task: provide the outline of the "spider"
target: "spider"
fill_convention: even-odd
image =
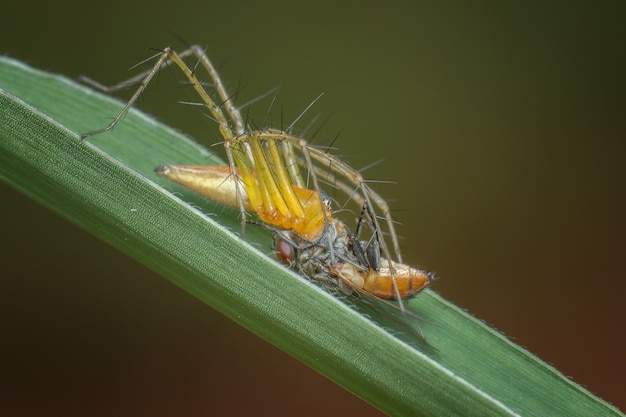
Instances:
[[[414,296],[431,283],[432,275],[402,263],[397,236],[389,208],[384,199],[369,187],[361,173],[326,151],[311,145],[304,139],[291,134],[291,126],[285,130],[273,129],[252,129],[245,121],[226,90],[215,68],[202,48],[193,46],[179,54],[168,46],[154,56],[156,62],[151,69],[115,86],[106,87],[89,79],[82,80],[101,90],[110,93],[127,86],[129,82],[139,82],[139,86],[128,102],[118,115],[107,127],[83,134],[82,139],[111,130],[138,99],[153,78],[162,68],[173,65],[180,69],[218,125],[223,139],[229,166],[203,166],[163,165],[155,169],[157,173],[221,204],[240,208],[243,237],[249,211],[254,212],[262,224],[274,233],[279,260],[298,268],[303,274],[314,280],[329,283],[347,294],[357,291],[383,300],[397,300],[401,311],[406,312],[401,300]],[[331,201],[321,189],[321,183],[328,184],[344,193],[349,201],[361,207],[355,234],[351,232],[346,224],[335,218]],[[209,94],[196,75],[197,66],[202,66],[211,78],[219,103]],[[394,260],[381,230],[380,218],[384,219],[395,258]],[[192,69],[184,60],[191,56],[197,60]]]

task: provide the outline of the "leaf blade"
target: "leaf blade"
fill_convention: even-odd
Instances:
[[[157,177],[152,170],[161,163],[217,163],[211,154],[179,134],[134,111],[112,132],[93,138],[93,145],[79,141],[76,135],[102,126],[104,116],[119,112],[120,104],[60,77],[35,71],[9,60],[1,60],[0,85],[37,106],[38,110],[8,94],[2,94],[1,173],[4,180],[139,260],[215,308],[388,413],[398,415],[556,415],[615,415],[619,412],[494,331],[429,290],[411,302],[410,306],[436,326],[426,326],[427,337],[438,350],[412,346],[352,309],[310,283],[270,261],[255,245],[267,252],[269,237],[261,231],[249,228],[245,243],[227,229],[238,230],[237,213],[215,206]],[[218,223],[199,209],[189,206],[189,202],[205,211],[219,213]],[[156,184],[160,184],[184,196],[185,203]]]

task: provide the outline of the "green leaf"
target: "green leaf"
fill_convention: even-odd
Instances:
[[[397,323],[396,317],[328,293],[267,257],[271,239],[261,228],[247,227],[245,242],[234,233],[240,228],[236,212],[213,204],[155,175],[153,169],[163,163],[206,164],[221,163],[213,155],[178,133],[133,109],[113,131],[81,142],[78,135],[101,127],[120,111],[122,104],[62,77],[38,71],[4,57],[0,61],[0,173],[3,180],[145,264],[216,309],[384,411],[392,415],[467,416],[511,415],[548,416],[595,416],[620,415],[619,411],[579,386],[525,350],[429,290],[412,300],[408,307],[429,322],[423,325],[430,345],[422,343]]]

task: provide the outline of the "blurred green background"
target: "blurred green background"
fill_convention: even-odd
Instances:
[[[326,144],[343,130],[335,146],[357,168],[383,158],[383,162],[366,171],[367,177],[397,182],[376,187],[393,205],[406,261],[437,273],[434,290],[501,331],[601,397],[626,410],[625,320],[622,305],[626,292],[624,277],[626,214],[625,112],[626,34],[623,2],[515,2],[499,3],[364,1],[349,6],[331,2],[181,2],[52,2],[43,6],[14,1],[1,2],[0,51],[34,66],[74,78],[82,73],[107,84],[129,78],[128,68],[152,54],[146,47],[183,46],[172,33],[205,46],[230,88],[240,88],[240,102],[281,85],[278,97],[286,122],[294,119],[320,92],[326,92],[310,114],[333,115],[316,138]],[[234,415],[252,412],[279,415],[376,415],[380,412],[208,308],[178,288],[3,184],[1,190],[2,251],[0,413],[7,415],[52,414],[75,415]],[[215,127],[198,109],[180,105],[179,75],[164,71],[157,87],[149,89],[139,106],[208,145],[219,140]],[[252,110],[263,116],[266,101]]]

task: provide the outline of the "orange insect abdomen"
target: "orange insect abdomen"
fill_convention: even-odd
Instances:
[[[394,285],[394,281],[401,299],[411,298],[429,285],[431,279],[425,272],[408,266],[403,264],[392,263],[394,271],[393,276],[387,260],[381,260],[381,265],[379,270],[371,270],[362,275],[364,280],[364,284],[363,289],[367,292],[381,298],[386,299],[393,300],[398,298]]]

